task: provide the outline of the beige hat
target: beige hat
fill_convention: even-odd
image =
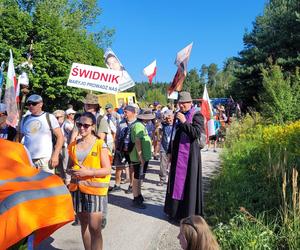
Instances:
[[[87,94],[84,100],[83,101],[84,104],[98,104],[99,106],[98,97],[98,96],[94,94],[89,94],[91,93]]]
[[[139,112],[141,113],[137,115],[137,119],[146,120],[151,120],[155,118],[155,116],[152,111],[151,109],[143,109]]]
[[[192,102],[192,100],[191,96],[189,92],[184,91],[179,93],[179,97],[178,102]]]

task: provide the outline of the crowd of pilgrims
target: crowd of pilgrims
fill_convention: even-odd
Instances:
[[[107,192],[122,192],[121,184],[129,185],[125,192],[133,195],[132,205],[138,209],[147,209],[141,190],[141,186],[151,159],[160,161],[160,168],[157,185],[162,187],[168,183],[164,211],[169,217],[178,221],[192,215],[203,215],[202,184],[201,148],[196,142],[201,133],[205,134],[204,119],[201,113],[201,105],[194,105],[189,92],[182,92],[179,97],[177,107],[172,104],[165,106],[156,101],[150,104],[145,108],[141,108],[136,104],[123,104],[116,108],[108,102],[104,107],[100,107],[97,96],[89,93],[84,100],[83,112],[76,112],[71,105],[65,110],[55,110],[52,115],[42,111],[43,103],[42,97],[38,95],[32,95],[27,100],[28,111],[23,117],[20,124],[21,142],[27,147],[34,166],[60,176],[68,187],[72,195],[74,209],[77,215],[75,224],[80,224],[83,230],[82,236],[85,247],[88,250],[91,244],[102,245],[101,228],[105,228],[107,209]],[[30,136],[33,134],[31,120],[44,115],[50,128],[53,141],[53,145],[58,144],[59,134],[52,126],[56,126],[51,119],[56,118],[63,140],[56,164],[53,155],[45,162],[41,159],[33,156]],[[217,143],[224,141],[227,127],[232,118],[221,104],[213,108],[216,135],[210,137],[206,150],[209,150],[211,142],[214,146],[213,152],[216,152]],[[5,124],[5,119],[7,115],[5,105],[0,103],[0,138],[11,140],[16,140],[17,130]],[[115,178],[114,183],[110,180],[112,168],[114,170]],[[101,225],[99,237],[99,222]],[[53,152],[58,148],[54,147]]]

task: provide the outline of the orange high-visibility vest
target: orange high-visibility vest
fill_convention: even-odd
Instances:
[[[38,170],[30,165],[28,155],[22,144],[6,140],[0,139],[0,250],[6,249],[33,233],[34,235],[34,248],[43,240],[48,237],[56,230],[67,223],[74,220],[74,213],[71,195],[66,187],[58,176]]]
[[[90,177],[76,178],[72,177],[71,182],[69,185],[69,190],[73,192],[79,188],[80,191],[87,194],[98,195],[107,195],[110,179],[111,175],[106,175],[108,176],[98,178]],[[95,143],[83,162],[82,165],[88,167],[88,168],[99,169],[101,168],[101,162],[100,155],[104,141],[101,139],[97,139]],[[73,166],[74,170],[79,168],[77,159],[76,154],[76,140],[68,146],[69,156],[73,161],[75,165]]]

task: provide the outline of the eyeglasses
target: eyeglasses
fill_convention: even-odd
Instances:
[[[29,102],[28,101],[27,106],[32,106],[30,105],[35,106],[38,104],[40,103],[38,102]]]
[[[85,124],[78,122],[77,121],[76,126],[79,128],[84,127],[82,128],[87,129],[91,126],[93,126],[93,124]]]
[[[56,119],[63,118],[65,117],[63,116],[56,116]]]

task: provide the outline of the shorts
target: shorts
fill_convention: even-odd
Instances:
[[[211,135],[213,136],[209,136],[209,140],[212,141],[217,141],[218,140],[218,136],[216,135]]]
[[[134,171],[134,178],[137,179],[142,179],[140,180],[144,179],[146,172],[148,167],[149,161],[146,161],[144,165],[143,172],[144,173],[140,173],[141,164],[136,162],[132,162],[132,164]]]
[[[53,174],[55,174],[55,168],[49,167],[49,164],[50,158],[44,157],[46,158],[32,159],[32,163],[33,162],[35,167],[38,169],[40,169],[46,172]]]
[[[76,213],[85,212],[90,213],[97,212],[101,212],[102,214],[102,228],[104,228],[106,224],[107,209],[108,199],[106,195],[104,196],[88,194],[83,193],[79,190],[74,191],[76,192],[71,192],[72,196],[73,203],[74,209]]]
[[[123,153],[119,151],[116,151],[114,155],[113,164],[116,168],[124,168],[126,167],[126,163],[128,163],[128,165],[131,163],[130,158],[128,153]]]

